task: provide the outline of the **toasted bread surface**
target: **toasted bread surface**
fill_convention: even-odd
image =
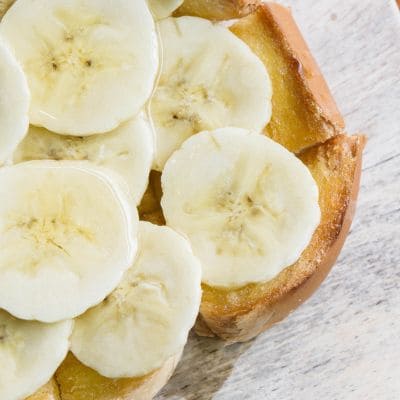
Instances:
[[[311,295],[325,278],[336,259],[347,235],[354,213],[360,178],[362,152],[365,142],[365,137],[340,135],[323,144],[314,147],[302,153],[300,157],[310,170],[318,185],[320,193],[321,221],[309,245],[295,264],[285,269],[274,279],[264,283],[252,284],[236,289],[222,289],[203,285],[203,295],[200,316],[196,325],[196,333],[207,336],[215,335],[229,342],[245,341],[250,339],[285,317]]]
[[[95,371],[87,367],[78,361],[71,352],[67,357],[56,373],[55,378],[58,384],[62,400],[148,400],[152,399],[162,387],[166,384],[173,372],[180,358],[180,354],[171,358],[158,370],[141,378],[108,379],[100,375]],[[35,399],[33,400],[42,400],[41,398]],[[42,399],[47,400],[47,398]]]
[[[272,107],[272,118],[265,130],[267,135],[291,151],[296,153],[306,148],[322,142],[343,132],[344,122],[327,85],[289,10],[284,7],[274,3],[267,3],[260,6],[251,14],[241,19],[230,28],[232,32],[242,39],[265,64],[270,76],[273,88]]]
[[[185,15],[196,16],[213,20],[224,20],[238,18],[246,15],[255,9],[259,3],[259,0],[185,0],[182,6],[175,12],[174,16],[180,16]]]

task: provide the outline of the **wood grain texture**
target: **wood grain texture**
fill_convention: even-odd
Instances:
[[[400,396],[400,184],[400,24],[399,13],[394,0],[289,0],[281,1],[290,6],[322,70],[345,117],[349,133],[364,131],[370,138],[365,152],[363,176],[356,219],[343,251],[335,267],[316,295],[287,319],[249,343],[225,347],[219,341],[192,336],[185,351],[183,359],[171,381],[156,399],[161,400],[293,400],[398,400]]]

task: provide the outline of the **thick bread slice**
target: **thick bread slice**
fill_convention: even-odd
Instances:
[[[58,386],[54,378],[53,378],[44,386],[31,396],[30,396],[25,400],[61,400],[59,392]]]
[[[171,358],[159,370],[140,378],[111,379],[103,377],[93,370],[85,366],[76,359],[70,352],[67,357],[56,373],[55,377],[59,387],[62,400],[151,400],[161,389],[167,382],[171,376],[181,356],[181,354]],[[33,400],[43,400],[39,398]],[[42,399],[47,400],[47,398]]]
[[[362,136],[348,136],[340,135],[323,144],[314,147],[303,152],[300,157],[310,170],[319,187],[320,193],[321,222],[310,243],[297,262],[283,271],[274,279],[265,283],[247,285],[238,289],[226,290],[203,285],[203,295],[200,313],[196,326],[196,333],[205,336],[217,336],[231,343],[249,340],[285,317],[309,297],[317,288],[329,272],[341,249],[350,227],[355,208],[360,178],[362,154],[366,139]]]
[[[197,16],[213,20],[223,20],[239,18],[248,14],[254,10],[259,3],[259,0],[185,0],[183,4],[173,15],[178,16],[186,15]]]

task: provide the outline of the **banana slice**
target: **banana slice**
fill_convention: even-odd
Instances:
[[[266,281],[276,276],[281,270],[295,262],[309,242],[320,218],[317,186],[306,166],[290,152],[267,137],[237,128],[227,128],[209,132],[203,132],[187,140],[180,150],[176,151],[166,164],[162,177],[163,196],[161,204],[168,225],[187,236],[203,266],[203,281],[212,286],[233,287],[242,286],[252,282]]]
[[[27,76],[32,95],[30,118],[31,124],[41,126],[58,133],[63,134],[83,136],[111,131],[121,123],[136,115],[151,95],[158,68],[157,36],[153,19],[145,0],[35,0],[18,0],[5,15],[0,25],[0,30],[21,63]]]
[[[103,300],[118,284],[123,274],[133,262],[137,245],[136,233],[138,216],[129,203],[129,199],[107,170],[94,167],[90,163],[70,161],[34,161],[0,169],[0,306],[18,318],[52,322],[75,317]]]
[[[97,165],[109,168],[119,174],[128,184],[131,197],[136,205],[139,204],[146,189],[154,155],[154,145],[153,132],[150,124],[144,114],[118,127],[112,132],[105,135],[95,135],[88,137],[64,136],[52,133],[43,128],[31,126],[27,136],[19,146],[13,156],[13,162],[18,163],[33,160],[51,159],[56,160],[88,160]]]
[[[133,267],[126,272],[119,286],[106,300],[77,319],[72,337],[71,350],[81,362],[97,371],[102,375],[109,378],[136,377],[142,376],[159,368],[171,357],[179,353],[186,342],[188,333],[195,321],[201,300],[201,266],[194,256],[187,241],[168,227],[161,227],[145,222],[141,222],[139,232],[139,246],[138,257]]]
[[[148,3],[151,10],[155,19],[158,20],[165,18],[171,15],[179,6],[183,4],[184,0],[148,0]]]
[[[27,82],[22,69],[4,43],[0,39],[0,86],[1,90],[0,113],[0,124],[1,128],[0,141],[0,167],[12,153],[25,135],[28,129],[29,119],[28,119],[30,96]]]
[[[272,88],[268,74],[263,64],[244,42],[239,39],[226,28],[203,19],[194,17],[167,18],[159,23],[163,51],[163,62],[160,80],[152,99],[150,109],[156,132],[157,144],[155,168],[160,171],[169,157],[189,136],[204,130],[211,130],[228,126],[235,126],[260,132],[269,121],[271,116],[271,102]]]
[[[21,400],[32,394],[43,385],[49,381],[67,354],[70,345],[69,340],[73,324],[71,320],[50,324],[43,324],[38,322],[18,320],[1,309],[0,312],[0,400]]]

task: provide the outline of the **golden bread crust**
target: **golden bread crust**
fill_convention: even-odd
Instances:
[[[259,5],[259,0],[185,0],[183,4],[174,14],[174,16],[181,16],[185,15],[196,16],[212,20],[225,20],[243,17],[253,11]]]
[[[76,359],[71,352],[67,357],[56,373],[55,378],[58,384],[61,395],[61,400],[151,400],[167,382],[171,376],[180,358],[180,354],[171,358],[158,370],[143,377],[138,378],[111,379],[103,377],[93,370],[85,366]],[[52,400],[52,399],[43,398],[43,400]],[[41,398],[33,400],[42,400]]]
[[[304,149],[323,142],[343,132],[344,122],[328,87],[316,62],[313,57],[296,24],[289,9],[274,3],[267,3],[260,6],[251,14],[241,19],[230,28],[232,32],[244,41],[263,62],[266,66],[270,76],[273,88],[272,107],[272,119],[264,131],[267,135],[293,152],[297,153]]]
[[[300,157],[310,170],[319,187],[320,193],[321,221],[309,245],[295,264],[285,269],[274,279],[265,283],[253,284],[237,289],[221,289],[204,285],[200,316],[196,325],[196,332],[200,335],[210,336],[213,334],[229,342],[247,341],[285,317],[309,297],[317,288],[328,273],[336,259],[347,235],[354,214],[360,178],[362,154],[366,139],[362,136],[348,136],[340,135],[323,144],[314,147],[303,152]]]

